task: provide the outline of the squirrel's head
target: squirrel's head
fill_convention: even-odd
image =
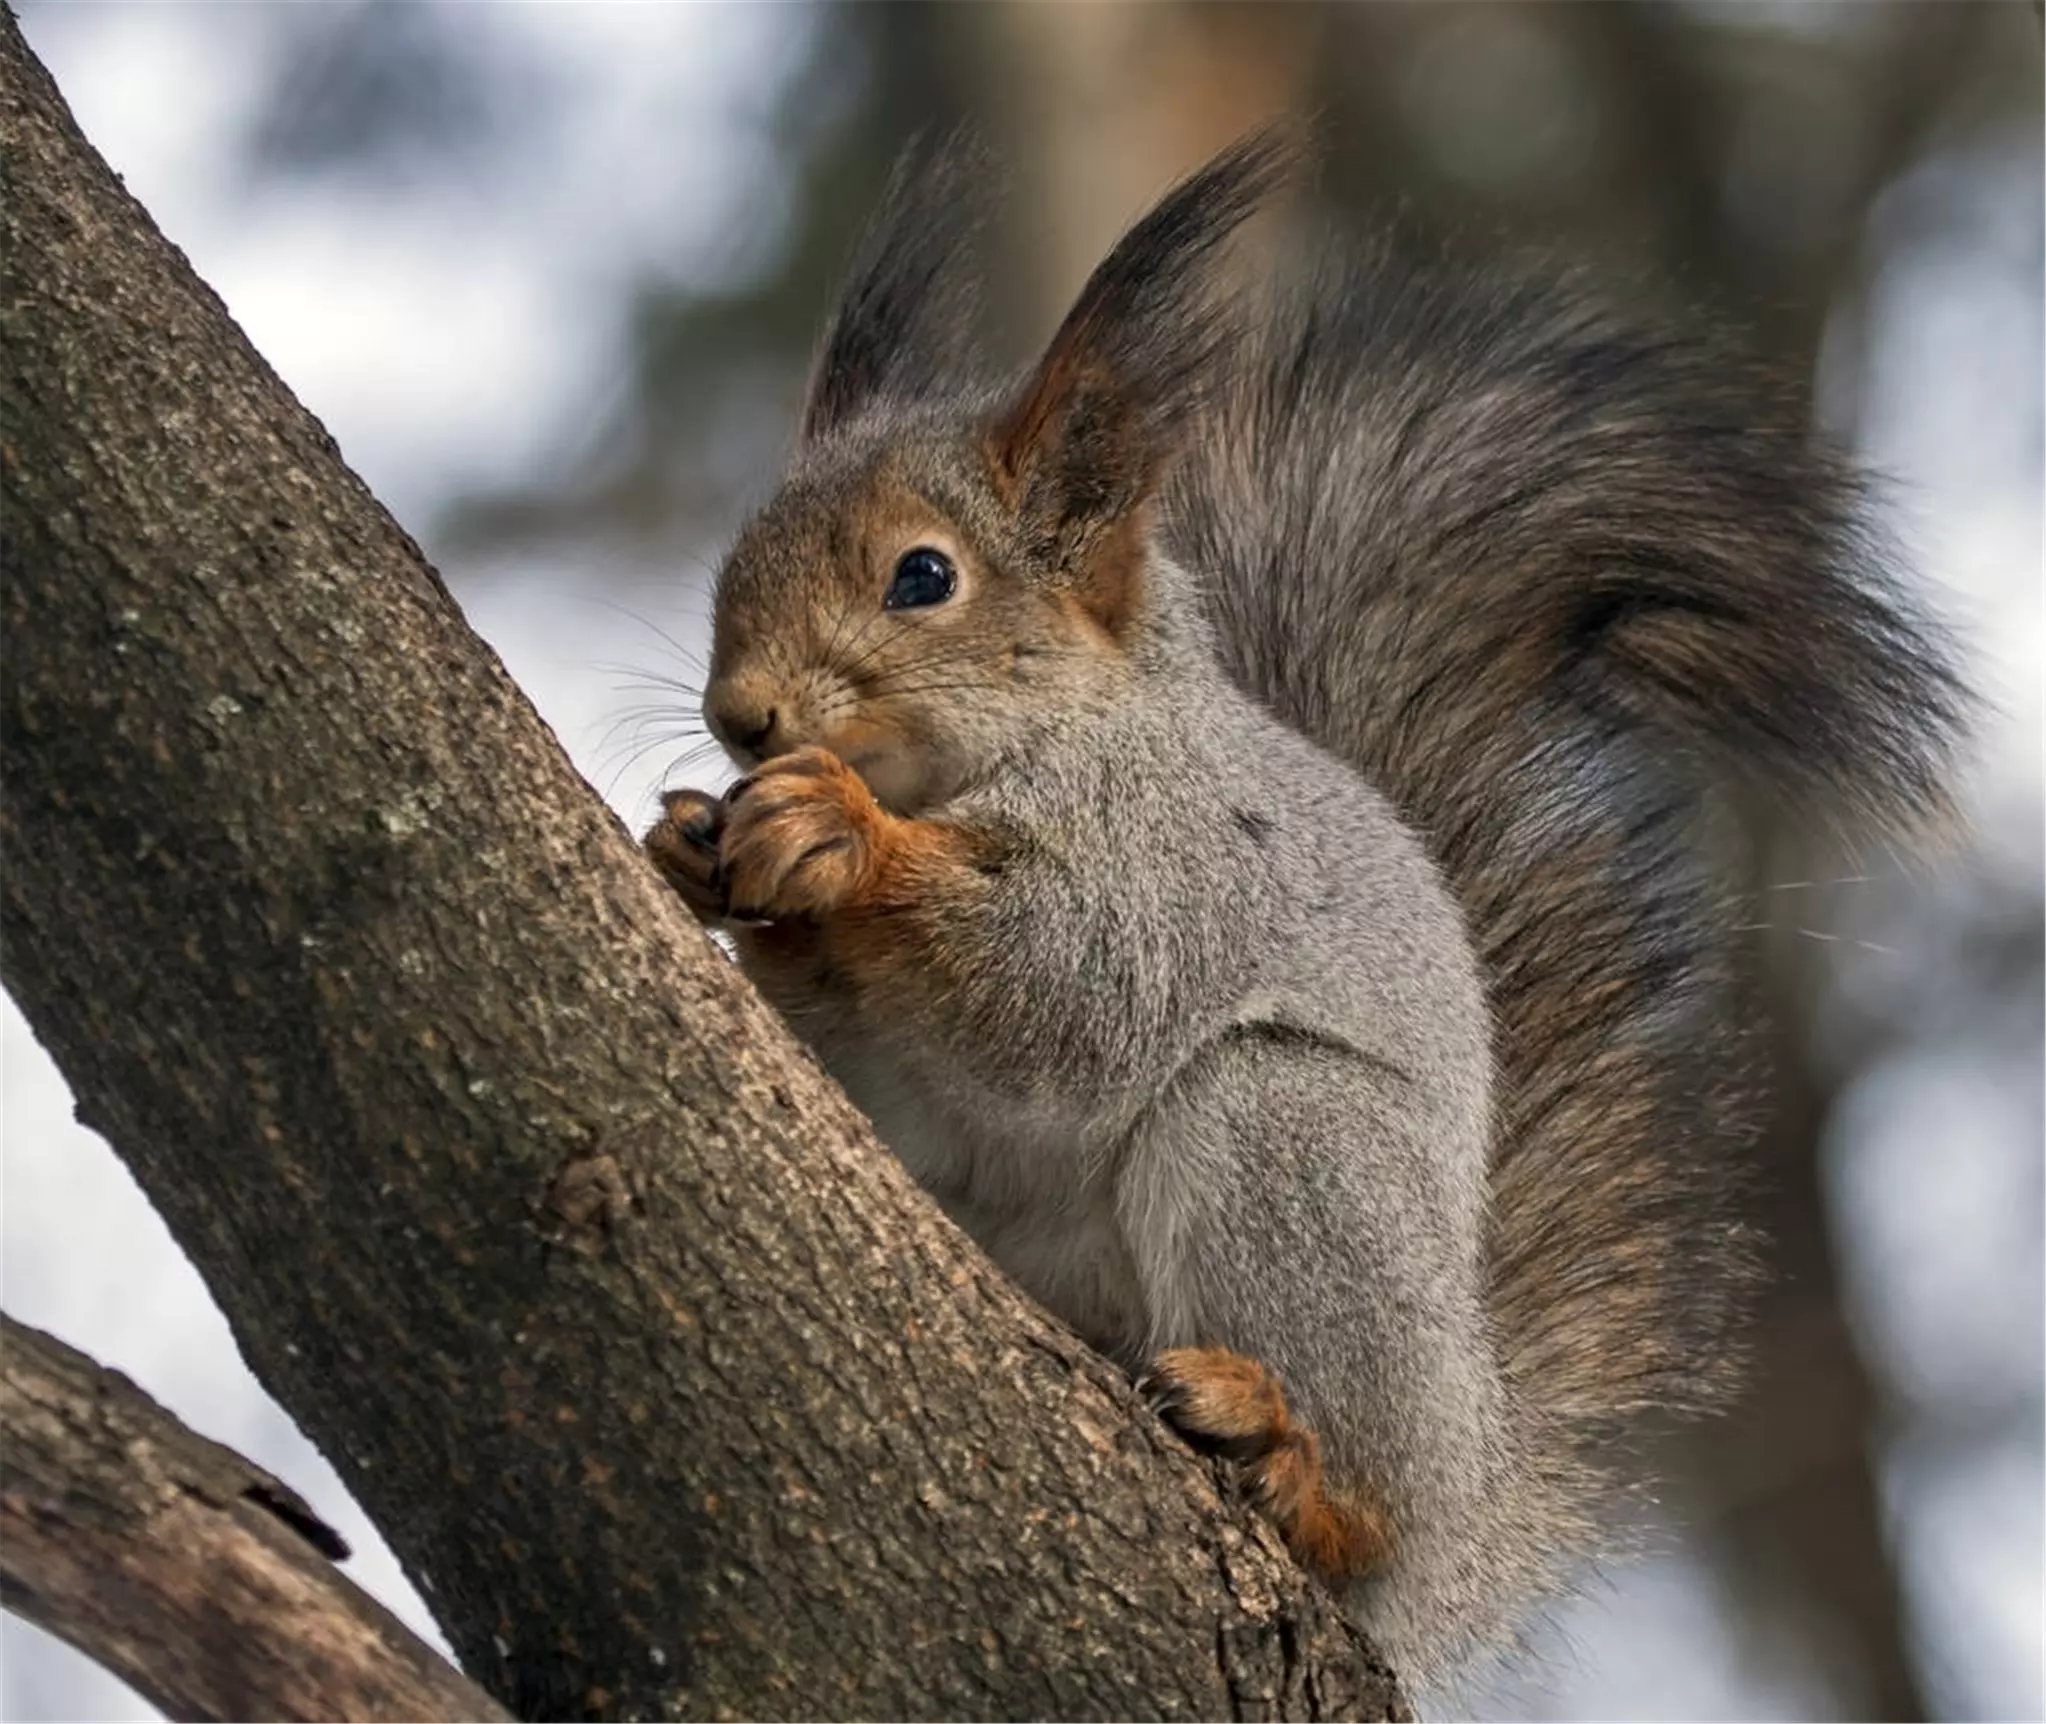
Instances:
[[[1097,268],[1039,361],[1016,383],[992,387],[977,376],[972,266],[961,212],[974,205],[959,151],[905,162],[863,247],[815,366],[797,459],[782,487],[743,529],[718,574],[706,720],[729,754],[745,767],[807,743],[832,748],[898,813],[929,807],[976,780],[1052,723],[1082,720],[1130,687],[1160,600],[1152,530],[1158,492],[1227,354],[1232,325],[1211,291],[1220,245],[1287,173],[1292,152],[1270,134],[1239,143],[1165,196]]]

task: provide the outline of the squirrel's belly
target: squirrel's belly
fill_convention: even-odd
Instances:
[[[904,1165],[1013,1280],[1100,1350],[1133,1363],[1143,1352],[1150,1323],[1140,1282],[1114,1211],[1112,1189],[1100,1156],[1087,1150],[1087,1122],[1011,1099],[999,1102],[948,1086],[942,1092],[872,1051],[848,1059],[842,1045],[825,1061]]]
[[[1143,1356],[1150,1324],[1134,1263],[1118,1224],[1105,1200],[1072,1209],[1002,1214],[979,1209],[970,1202],[937,1194],[944,1207],[1014,1281],[1100,1351],[1133,1367]]]

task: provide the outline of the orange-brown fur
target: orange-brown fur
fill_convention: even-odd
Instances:
[[[808,747],[778,758],[734,787],[721,802],[692,791],[669,795],[664,818],[646,835],[645,848],[700,919],[713,926],[736,919],[735,934],[764,988],[784,1011],[800,1011],[805,991],[827,972],[836,985],[881,992],[906,969],[942,969],[950,956],[942,934],[947,900],[974,892],[994,844],[956,823],[898,817],[881,807],[859,776],[825,748]]]
[[[1258,1361],[1221,1347],[1165,1349],[1155,1360],[1147,1383],[1163,1414],[1197,1447],[1223,1453],[1240,1467],[1253,1494],[1278,1527],[1297,1558],[1322,1575],[1337,1581],[1365,1576],[1383,1565],[1393,1550],[1394,1530],[1382,1509],[1354,1494],[1338,1494],[1330,1490],[1323,1472],[1320,1441],[1312,1431],[1292,1421],[1278,1379]]]

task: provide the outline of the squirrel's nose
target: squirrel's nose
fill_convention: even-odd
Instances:
[[[769,741],[777,725],[778,711],[774,706],[749,700],[740,695],[725,694],[712,701],[706,715],[711,730],[727,748],[758,762],[767,758]]]

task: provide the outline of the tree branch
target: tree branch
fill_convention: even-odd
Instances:
[[[553,1716],[1389,1716],[1399,1699],[1328,1601],[1105,1364],[1019,1295],[941,1215],[660,884],[397,528],[81,137],[8,14],[0,17],[0,482],[4,482],[0,959],[24,1014],[207,1281],[253,1370],[328,1454],[434,1607],[466,1669],[522,1714]]]
[[[46,1335],[0,1315],[0,1431],[6,1450],[0,1473],[0,1600],[115,1672],[173,1718],[501,1720],[509,1715],[331,1565],[347,1547],[289,1487],[232,1452],[193,1433],[126,1379]]]

